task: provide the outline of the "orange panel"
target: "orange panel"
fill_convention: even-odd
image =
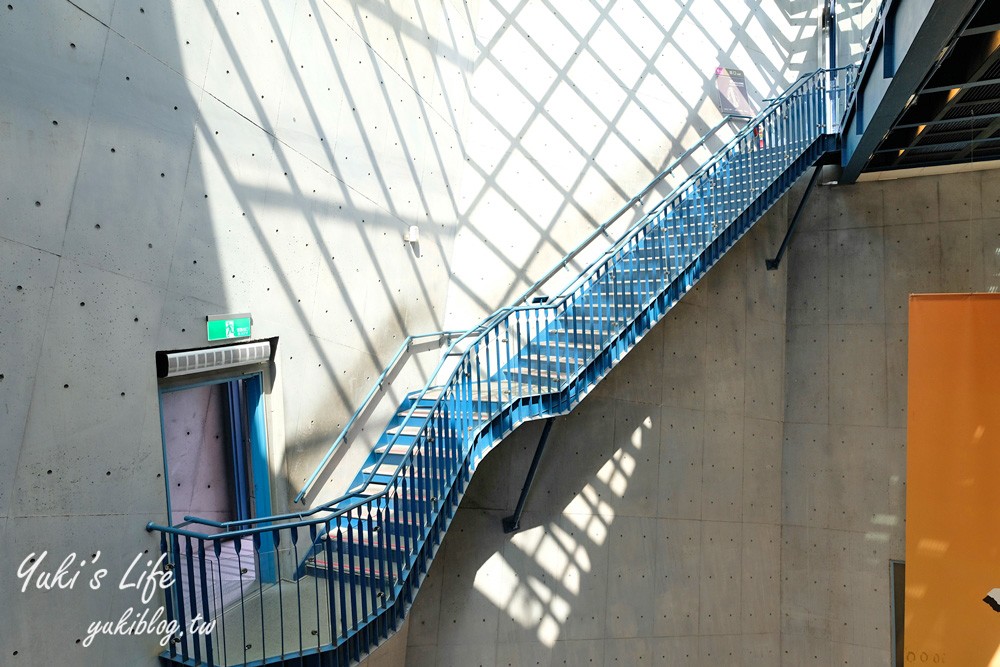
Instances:
[[[905,664],[1000,665],[1000,614],[983,600],[992,589],[1000,587],[1000,294],[963,295],[915,295],[910,299],[909,328],[905,621]]]

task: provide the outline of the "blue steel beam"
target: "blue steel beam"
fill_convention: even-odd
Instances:
[[[842,132],[842,184],[855,182],[881,141],[907,106],[910,99],[948,50],[967,16],[983,0],[887,0],[882,6],[859,76],[859,83],[847,109]],[[894,75],[886,77],[887,65],[894,65]]]

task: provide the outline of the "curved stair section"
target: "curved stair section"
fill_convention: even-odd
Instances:
[[[285,664],[290,665],[352,665],[398,627],[422,580],[474,472],[481,459],[521,422],[569,413],[726,251],[826,152],[836,148],[834,119],[846,87],[830,85],[847,73],[820,70],[796,82],[556,296],[539,303],[506,307],[454,341],[439,365],[446,379],[406,396],[344,496],[300,513],[223,523],[188,517],[182,526],[146,526],[160,534],[160,547],[177,578],[166,596],[166,614],[185,628],[195,618],[215,624],[211,633],[175,635],[161,658],[168,664],[199,665]],[[458,354],[459,341],[468,347]]]

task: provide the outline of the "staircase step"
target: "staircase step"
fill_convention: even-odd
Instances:
[[[398,425],[386,429],[385,433],[389,435],[394,435],[399,434],[413,437],[419,435],[421,429],[420,425],[405,425],[407,426]]]
[[[378,446],[373,450],[375,454],[379,454],[380,455],[384,453],[388,450],[388,454],[391,455],[402,456],[408,453],[410,446],[407,444],[398,444],[390,445],[387,444]]]
[[[362,505],[348,511],[346,515],[351,522],[361,521],[366,522],[370,520],[379,521],[384,517],[392,517],[395,509],[391,507],[374,508],[370,505]],[[407,495],[407,506],[437,500],[422,490],[417,496]],[[367,530],[356,525],[353,530],[356,536],[359,531],[365,535]],[[337,530],[336,526],[326,534],[328,538],[335,537]],[[346,526],[342,526],[338,529],[342,534],[346,534],[347,530]],[[407,516],[402,523],[413,523]]]
[[[397,490],[393,489],[386,495],[391,499],[402,498],[421,502],[435,499],[428,495],[424,489],[418,489],[416,493],[412,488],[403,493]],[[386,489],[387,485],[372,482],[365,487],[355,487],[355,489],[364,489],[365,493],[360,497],[371,497],[377,495]]]
[[[350,493],[360,493],[364,490],[363,496],[367,497],[376,495],[382,492],[388,486],[373,482],[366,485],[361,485],[354,487],[347,492]]]
[[[318,571],[349,574],[353,573],[357,577],[366,579],[370,579],[373,572],[376,580],[383,579],[381,572],[381,564],[376,560],[374,570],[371,569],[368,563],[361,565],[344,563],[342,569],[340,564],[335,558],[331,563],[327,563],[326,555],[322,554],[307,559],[306,566],[307,572],[310,568]],[[393,576],[390,572],[389,577]]]
[[[610,329],[606,330],[584,329],[578,329],[572,328],[560,327],[549,330],[549,333],[561,335],[573,335],[595,337],[603,335],[610,332]]]
[[[558,364],[560,367],[568,363],[574,366],[580,365],[582,361],[575,357],[567,357],[565,356],[537,354],[529,354],[521,357],[522,360],[529,360],[540,363],[549,363]]]
[[[560,351],[567,349],[596,350],[604,346],[597,343],[586,342],[582,341],[556,341],[549,340],[530,344],[534,347],[541,348],[556,348]]]
[[[413,413],[412,419],[422,420],[430,414],[430,408],[417,408]],[[490,416],[490,412],[480,412],[477,417],[480,421],[488,419]],[[409,410],[405,410],[397,413],[397,416],[404,417],[409,414]]]
[[[373,473],[378,476],[391,477],[400,466],[393,464],[384,463],[378,466],[377,471],[375,465],[370,465],[363,468],[361,472],[364,475],[369,475]],[[418,479],[436,479],[437,477],[433,477],[421,475],[412,475]]]
[[[546,368],[522,366],[518,366],[507,371],[512,377],[523,376],[548,378],[562,380],[570,376],[571,373],[566,373],[565,371]]]

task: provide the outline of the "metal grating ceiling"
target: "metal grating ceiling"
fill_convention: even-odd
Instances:
[[[869,159],[864,171],[876,171],[988,160],[1000,158],[1000,2],[987,0],[979,5],[967,19],[924,80]]]

